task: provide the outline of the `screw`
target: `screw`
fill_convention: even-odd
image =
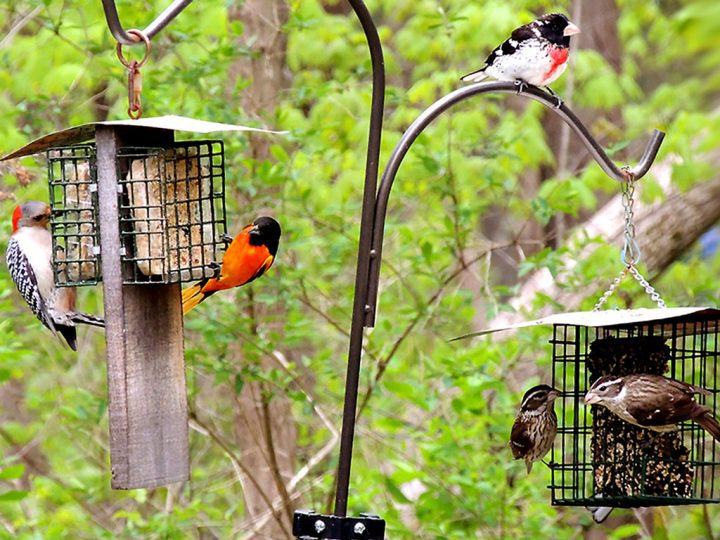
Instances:
[[[356,522],[353,528],[353,532],[358,535],[363,535],[366,529],[365,525],[360,522]]]
[[[317,533],[321,533],[325,530],[326,526],[324,522],[323,521],[318,519],[314,523],[314,528]]]

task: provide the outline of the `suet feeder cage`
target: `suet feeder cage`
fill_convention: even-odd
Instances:
[[[558,432],[550,459],[552,505],[576,506],[641,507],[720,502],[720,444],[693,421],[682,422],[674,432],[660,433],[631,425],[601,406],[584,405],[584,397],[593,382],[603,375],[623,376],[640,373],[661,375],[707,389],[708,395],[695,396],[700,403],[710,408],[716,418],[720,412],[720,382],[718,378],[720,350],[720,310],[708,308],[666,308],[662,309],[611,310],[560,314],[513,326],[552,325],[552,386],[561,392],[554,405],[558,420]]]
[[[94,145],[76,145],[68,147],[57,147],[47,150],[48,173],[50,192],[50,204],[53,210],[51,229],[53,245],[53,267],[56,285],[61,286],[96,285],[100,278],[100,251],[97,216],[97,171]]]
[[[118,166],[120,173],[120,227],[124,250],[124,283],[136,284],[156,282],[169,283],[195,281],[215,274],[225,246],[224,239],[226,235],[224,186],[225,182],[223,145],[221,140],[175,143],[171,148],[121,148],[118,153]]]
[[[210,140],[172,143],[171,147],[119,147],[116,154],[123,280],[125,284],[192,282],[215,274],[217,262],[221,260],[226,233],[224,186],[225,185],[223,141]],[[97,217],[97,166],[94,145],[78,145],[67,147],[51,148],[47,150],[50,185],[50,199],[53,210],[52,226],[54,265],[57,283],[63,286],[93,285],[101,279]]]
[[[7,159],[47,152],[55,281],[58,286],[92,285],[102,281],[107,350],[112,488],[120,489],[153,487],[189,479],[189,463],[183,332],[180,283],[214,276],[219,268],[226,239],[224,149],[221,140],[175,142],[175,132],[209,133],[223,131],[269,131],[173,116],[92,123],[47,135],[2,158]]]

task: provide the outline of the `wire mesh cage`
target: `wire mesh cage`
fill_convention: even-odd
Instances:
[[[221,251],[225,248],[226,227],[224,189],[225,182],[223,145],[221,141],[194,141],[177,143],[171,148],[128,147],[120,149],[117,156],[118,176],[122,191],[119,196],[121,238],[124,248],[124,282],[129,284],[190,281],[213,276],[216,272]]]
[[[52,148],[47,151],[49,179],[50,201],[53,210],[51,222],[53,257],[53,266],[56,285],[61,286],[95,285],[100,279],[99,241],[96,210],[97,206],[97,180],[95,150],[93,145],[77,145],[73,146]]]
[[[709,394],[697,396],[698,401],[711,409],[716,417],[720,403],[720,390],[718,386],[718,323],[720,316],[716,311],[655,321],[596,327],[573,324],[554,324],[551,343],[553,350],[553,386],[562,392],[555,406],[558,417],[558,433],[551,459],[552,482],[550,488],[553,505],[632,507],[720,502],[720,445],[695,422],[682,422],[676,432],[660,433],[631,425],[601,406],[585,406],[584,397],[591,384],[602,375],[623,376],[638,373],[661,375],[707,389]]]

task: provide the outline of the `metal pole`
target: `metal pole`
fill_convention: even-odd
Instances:
[[[385,76],[382,46],[374,23],[370,14],[362,0],[349,0],[364,30],[370,51],[373,76],[373,87],[365,177],[353,311],[350,336],[343,417],[334,515],[342,517],[346,516],[355,425],[362,347],[366,310],[365,300],[367,296],[368,278],[370,265],[375,199],[379,166],[379,157],[384,106]]]

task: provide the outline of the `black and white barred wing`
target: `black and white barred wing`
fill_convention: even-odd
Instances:
[[[45,326],[55,333],[56,329],[50,316],[45,302],[42,297],[39,290],[35,274],[27,258],[20,248],[19,244],[15,238],[11,238],[9,242],[6,254],[6,261],[12,279],[20,293],[32,311]]]

